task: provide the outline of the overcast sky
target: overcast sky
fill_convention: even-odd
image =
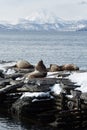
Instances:
[[[12,21],[16,21],[17,19],[29,16],[31,13],[36,12],[41,10],[45,10],[49,12],[49,13],[53,13],[57,15],[59,17],[66,20],[74,20],[83,19],[87,19],[87,0],[0,0],[0,22],[1,20]]]

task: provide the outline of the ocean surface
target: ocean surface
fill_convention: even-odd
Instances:
[[[82,69],[87,70],[87,32],[82,32],[78,31],[80,32],[32,32],[0,32],[0,61],[17,61],[22,59],[24,60],[28,60],[30,63],[35,64],[40,60],[42,59],[45,65],[49,68],[50,64],[56,64],[60,65],[68,63],[72,63],[75,64],[81,68],[79,69]],[[52,130],[54,128],[47,126],[40,126],[32,124],[26,121],[20,121],[8,115],[0,113],[0,130],[48,130],[48,129]]]
[[[77,65],[83,69],[87,69],[87,32],[82,32],[78,31],[80,32],[32,32],[0,32],[0,60],[9,61],[16,61],[21,59],[28,60],[30,63],[35,64],[40,60],[42,59],[43,60],[45,65],[48,66],[53,63],[61,65],[64,64],[69,63],[73,63]]]

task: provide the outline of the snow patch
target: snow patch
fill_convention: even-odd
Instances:
[[[57,72],[48,72],[47,74],[47,78],[58,78],[58,74],[60,73]]]
[[[49,92],[32,92],[34,93],[29,92],[25,92],[20,98],[21,99],[27,97],[49,97]]]
[[[14,72],[16,71],[12,69],[8,69],[6,73],[7,75],[12,74],[16,73]]]
[[[62,91],[62,89],[60,85],[61,84],[55,84],[51,89],[52,93],[53,91],[54,93],[59,95]]]
[[[76,72],[72,73],[69,77],[69,78],[71,81],[76,83],[76,85],[80,85],[81,87],[76,88],[76,90],[79,90],[83,92],[87,92],[87,72],[83,72],[77,73]]]
[[[17,63],[15,62],[11,62],[7,63],[2,63],[0,64],[0,68],[1,70],[5,70],[7,68],[5,67],[10,67],[15,65]]]

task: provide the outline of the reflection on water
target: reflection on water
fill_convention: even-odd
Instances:
[[[50,130],[48,129],[52,130],[55,129],[53,130],[57,130],[57,128],[54,128],[51,126],[38,124],[29,122],[29,120],[27,119],[22,119],[21,121],[16,118],[10,117],[12,116],[5,113],[3,114],[4,113],[1,114],[0,112],[0,130]]]
[[[66,127],[62,128],[59,128],[44,124],[43,125],[41,124],[37,124],[37,120],[36,123],[32,123],[27,119],[18,120],[17,118],[10,117],[12,116],[5,113],[3,114],[0,113],[0,130],[68,130],[69,129],[70,130],[71,128],[64,128]],[[81,128],[79,129],[86,130],[87,130],[87,128]],[[71,129],[73,130],[75,130],[75,129]]]
[[[5,114],[7,113],[3,114],[4,113],[1,114],[0,112],[0,130],[12,130],[10,129],[17,130],[15,129],[20,130],[22,130],[20,129],[25,130],[21,128],[20,122],[14,119],[15,118],[10,118],[12,117]]]

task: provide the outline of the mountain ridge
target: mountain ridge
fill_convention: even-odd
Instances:
[[[0,30],[6,30],[10,31],[13,30],[11,31],[15,30],[18,31],[16,30],[21,31],[79,31],[83,30],[81,31],[87,30],[87,20],[71,21],[66,21],[52,14],[50,15],[45,12],[46,13],[37,13],[32,15],[25,18],[18,19],[20,20],[15,24],[8,23],[4,21],[5,22],[0,22]]]

